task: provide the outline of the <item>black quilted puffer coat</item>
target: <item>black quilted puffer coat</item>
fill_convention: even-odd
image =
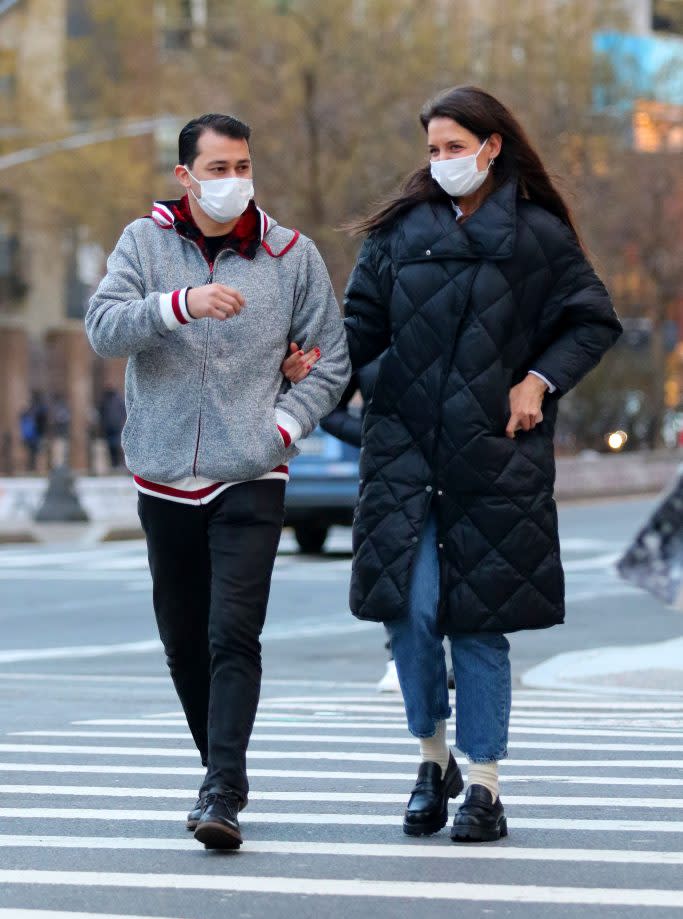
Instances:
[[[553,435],[559,397],[576,385],[618,338],[621,328],[608,295],[570,230],[557,217],[519,197],[515,181],[509,181],[488,197],[472,217],[459,224],[449,203],[421,203],[364,241],[345,298],[347,336],[354,368],[365,365],[387,348],[364,424],[360,495],[355,521],[351,609],[361,619],[389,621],[406,615],[411,573],[417,545],[431,506],[436,510],[441,564],[440,624],[445,634],[486,631],[505,632],[550,626],[564,621],[564,582],[553,493],[554,475]],[[510,389],[532,369],[539,371],[558,388],[543,404],[544,419],[533,431],[506,438]]]

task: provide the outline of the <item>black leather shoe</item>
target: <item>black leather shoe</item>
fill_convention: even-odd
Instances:
[[[456,842],[482,842],[495,841],[508,835],[507,823],[502,803],[499,798],[493,803],[491,792],[485,787],[481,785],[471,785],[467,792],[465,800],[456,813],[450,835],[452,840]]]
[[[191,810],[187,813],[186,828],[189,831],[194,831],[196,828],[201,817],[203,808],[203,796],[199,795]]]
[[[238,796],[229,792],[224,794],[216,793],[208,793],[205,797],[204,809],[199,820],[193,837],[210,849],[238,849],[243,842],[239,824],[238,817],[241,801]]]
[[[448,820],[448,799],[457,797],[463,789],[464,784],[461,772],[451,752],[448,764],[443,780],[440,766],[433,762],[424,762],[420,765],[416,783],[410,797],[404,817],[403,828],[405,834],[413,836],[429,835],[437,832],[445,826]]]

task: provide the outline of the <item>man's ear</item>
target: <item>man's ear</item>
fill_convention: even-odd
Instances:
[[[191,184],[191,179],[186,167],[183,165],[177,165],[174,170],[174,174],[176,178],[182,186],[190,190]]]

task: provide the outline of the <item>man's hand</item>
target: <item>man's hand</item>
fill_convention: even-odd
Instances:
[[[516,430],[530,431],[544,419],[541,409],[544,395],[548,387],[543,380],[533,374],[528,374],[524,380],[512,388],[510,392],[510,404],[511,416],[505,432],[507,437],[514,438]]]
[[[217,282],[199,287],[194,287],[188,290],[186,302],[188,312],[193,319],[208,318],[224,320],[237,316],[244,308],[245,299],[239,291]]]
[[[313,366],[321,358],[321,352],[319,348],[315,348],[306,353],[299,349],[297,343],[290,343],[290,355],[284,360],[281,366],[281,370],[283,374],[291,383],[295,384],[301,382],[309,373]]]

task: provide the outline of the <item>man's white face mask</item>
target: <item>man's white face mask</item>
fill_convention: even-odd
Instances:
[[[201,197],[198,197],[190,186],[190,191],[201,208],[210,218],[219,223],[228,223],[242,215],[247,208],[254,195],[254,187],[251,179],[241,178],[231,178],[204,180],[197,179],[191,172],[189,167],[185,166],[188,173],[200,186]]]

